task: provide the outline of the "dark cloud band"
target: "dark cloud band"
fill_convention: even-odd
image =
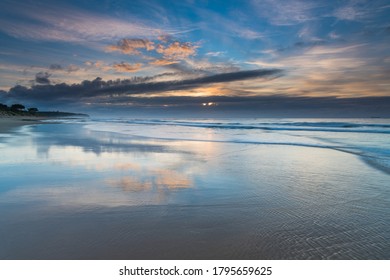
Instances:
[[[5,95],[9,98],[22,100],[29,100],[39,102],[68,101],[66,102],[82,103],[89,99],[108,98],[113,95],[132,95],[171,91],[195,88],[210,84],[231,82],[252,79],[266,78],[267,79],[275,78],[282,75],[282,71],[278,69],[257,69],[259,70],[241,71],[213,75],[193,79],[181,80],[175,80],[160,82],[150,82],[151,77],[135,78],[130,80],[112,81],[104,81],[100,78],[90,81],[85,80],[79,84],[68,85],[64,83],[60,84],[50,85],[47,73],[38,73],[40,81],[40,85],[35,85],[30,88],[20,86],[16,86],[10,89]]]

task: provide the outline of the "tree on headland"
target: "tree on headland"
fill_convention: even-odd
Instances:
[[[11,110],[14,111],[21,111],[25,109],[25,106],[21,104],[14,104],[11,106]]]
[[[37,113],[38,112],[38,108],[32,107],[34,108],[30,108],[29,107],[28,112],[33,113]]]
[[[9,109],[7,105],[0,103],[0,110],[8,110]]]

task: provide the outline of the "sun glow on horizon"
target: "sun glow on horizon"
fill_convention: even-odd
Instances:
[[[206,103],[202,103],[202,106],[217,106],[217,103],[213,102],[208,102]]]

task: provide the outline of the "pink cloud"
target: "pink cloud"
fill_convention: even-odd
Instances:
[[[157,52],[163,55],[164,58],[169,59],[185,59],[196,54],[196,49],[199,47],[186,42],[187,43],[174,42],[166,47],[166,46],[159,44],[156,49]]]
[[[140,63],[132,64],[124,62],[120,62],[122,63],[117,63],[112,66],[115,71],[120,72],[136,72],[140,70],[142,66],[142,64]]]
[[[136,55],[140,54],[140,49],[144,49],[148,51],[154,50],[155,49],[154,42],[151,41],[146,39],[122,39],[116,44],[118,45],[111,45],[107,47],[106,48],[107,51],[118,51],[122,53],[132,55]]]

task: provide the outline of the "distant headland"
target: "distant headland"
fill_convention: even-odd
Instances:
[[[10,106],[0,103],[0,117],[34,117],[45,118],[68,117],[88,117],[88,115],[86,114],[66,112],[54,111],[41,111],[37,108],[36,107],[28,108],[21,104],[13,104]]]

